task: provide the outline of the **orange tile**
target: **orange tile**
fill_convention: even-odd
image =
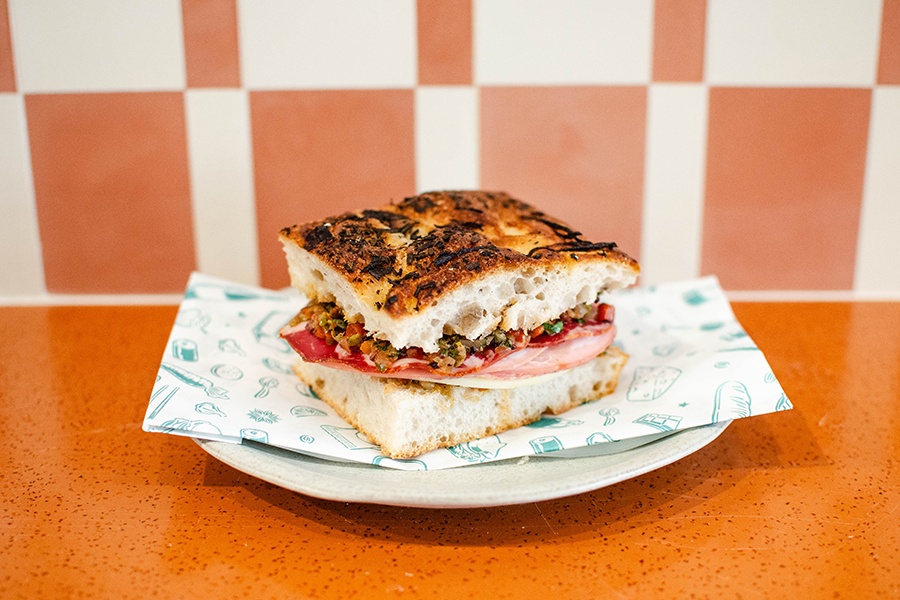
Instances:
[[[488,87],[482,89],[482,188],[503,190],[565,220],[594,241],[613,241],[634,257],[639,256],[642,204],[646,109],[646,87]]]
[[[471,0],[417,0],[419,83],[425,85],[463,85],[472,83],[472,9]]]
[[[705,27],[706,23],[706,0],[656,0],[654,11],[653,81],[666,82],[698,82],[703,80]]]
[[[877,81],[880,84],[900,84],[900,0],[884,0],[883,5],[881,39]]]
[[[15,72],[13,60],[8,7],[8,0],[0,0],[0,92],[12,92],[16,91],[16,85]]]
[[[254,91],[250,95],[261,281],[264,286],[277,288],[288,285],[285,259],[276,235],[281,228],[294,224],[400,199],[415,192],[414,144],[414,110],[412,90],[344,90],[340,91]]]
[[[185,55],[188,87],[240,87],[240,73],[238,47],[237,14],[235,0],[182,0]]]
[[[852,289],[852,284],[865,164],[871,91],[867,89],[714,88],[710,90],[707,174],[702,265],[704,274],[717,274],[726,289]]]
[[[182,291],[194,264],[194,254],[183,101],[181,93],[113,93],[109,94],[32,95],[25,96],[32,157],[37,208],[47,287],[51,293],[161,293]]]

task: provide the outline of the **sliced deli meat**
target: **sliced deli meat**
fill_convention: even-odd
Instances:
[[[500,332],[494,336],[502,341],[499,345],[493,340],[479,344],[451,338],[443,346],[445,350],[434,353],[425,353],[418,348],[392,349],[386,353],[378,348],[379,342],[366,343],[364,330],[342,323],[343,331],[326,327],[332,322],[320,312],[316,320],[315,310],[306,312],[315,319],[294,321],[282,330],[281,335],[304,360],[343,370],[353,371],[372,376],[434,381],[451,384],[455,381],[474,376],[487,379],[510,380],[532,378],[576,367],[598,356],[610,346],[615,336],[612,306],[598,304],[586,310],[591,320],[566,318],[547,324],[527,334],[520,332]],[[355,338],[344,344],[348,337]]]

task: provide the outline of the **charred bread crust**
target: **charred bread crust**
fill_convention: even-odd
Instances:
[[[590,261],[618,263],[637,274],[639,265],[612,242],[592,243],[564,223],[505,193],[480,191],[427,192],[380,208],[351,212],[320,221],[287,227],[280,232],[281,242],[294,244],[319,258],[343,277],[359,296],[378,310],[399,317],[413,314],[455,289],[487,274],[539,266],[569,267]],[[301,290],[310,298],[321,299],[315,288]]]

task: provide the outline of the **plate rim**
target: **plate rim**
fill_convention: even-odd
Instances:
[[[431,471],[406,471],[375,466],[367,464],[331,461],[264,444],[241,444],[192,438],[208,454],[237,470],[280,487],[305,495],[325,500],[420,508],[473,508],[514,505],[562,498],[600,489],[641,475],[675,462],[703,448],[719,437],[730,424],[731,420],[683,430],[653,442],[618,453],[593,457],[563,458],[544,457],[512,458],[506,460]],[[451,485],[478,475],[513,475],[512,480],[558,461],[577,461],[582,468],[577,473],[582,477],[567,477],[563,480],[545,479],[518,490],[500,485],[461,493],[429,493],[430,486],[417,487],[416,483],[427,477],[426,484],[445,479],[449,489],[459,492],[460,487]],[[328,482],[341,480],[349,474],[354,477],[355,487],[336,487]],[[621,468],[608,469],[610,457],[619,457]]]

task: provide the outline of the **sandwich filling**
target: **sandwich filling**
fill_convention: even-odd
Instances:
[[[605,351],[615,338],[614,311],[613,306],[603,303],[581,304],[531,331],[497,329],[474,340],[455,334],[444,335],[438,342],[438,352],[426,352],[418,347],[395,348],[390,342],[377,339],[368,333],[363,323],[348,322],[339,306],[332,302],[313,302],[304,308],[281,331],[281,335],[304,360],[339,369],[354,371],[374,376],[433,381],[450,384],[461,384],[474,377],[486,380],[515,380],[538,377],[569,369],[585,363]]]

